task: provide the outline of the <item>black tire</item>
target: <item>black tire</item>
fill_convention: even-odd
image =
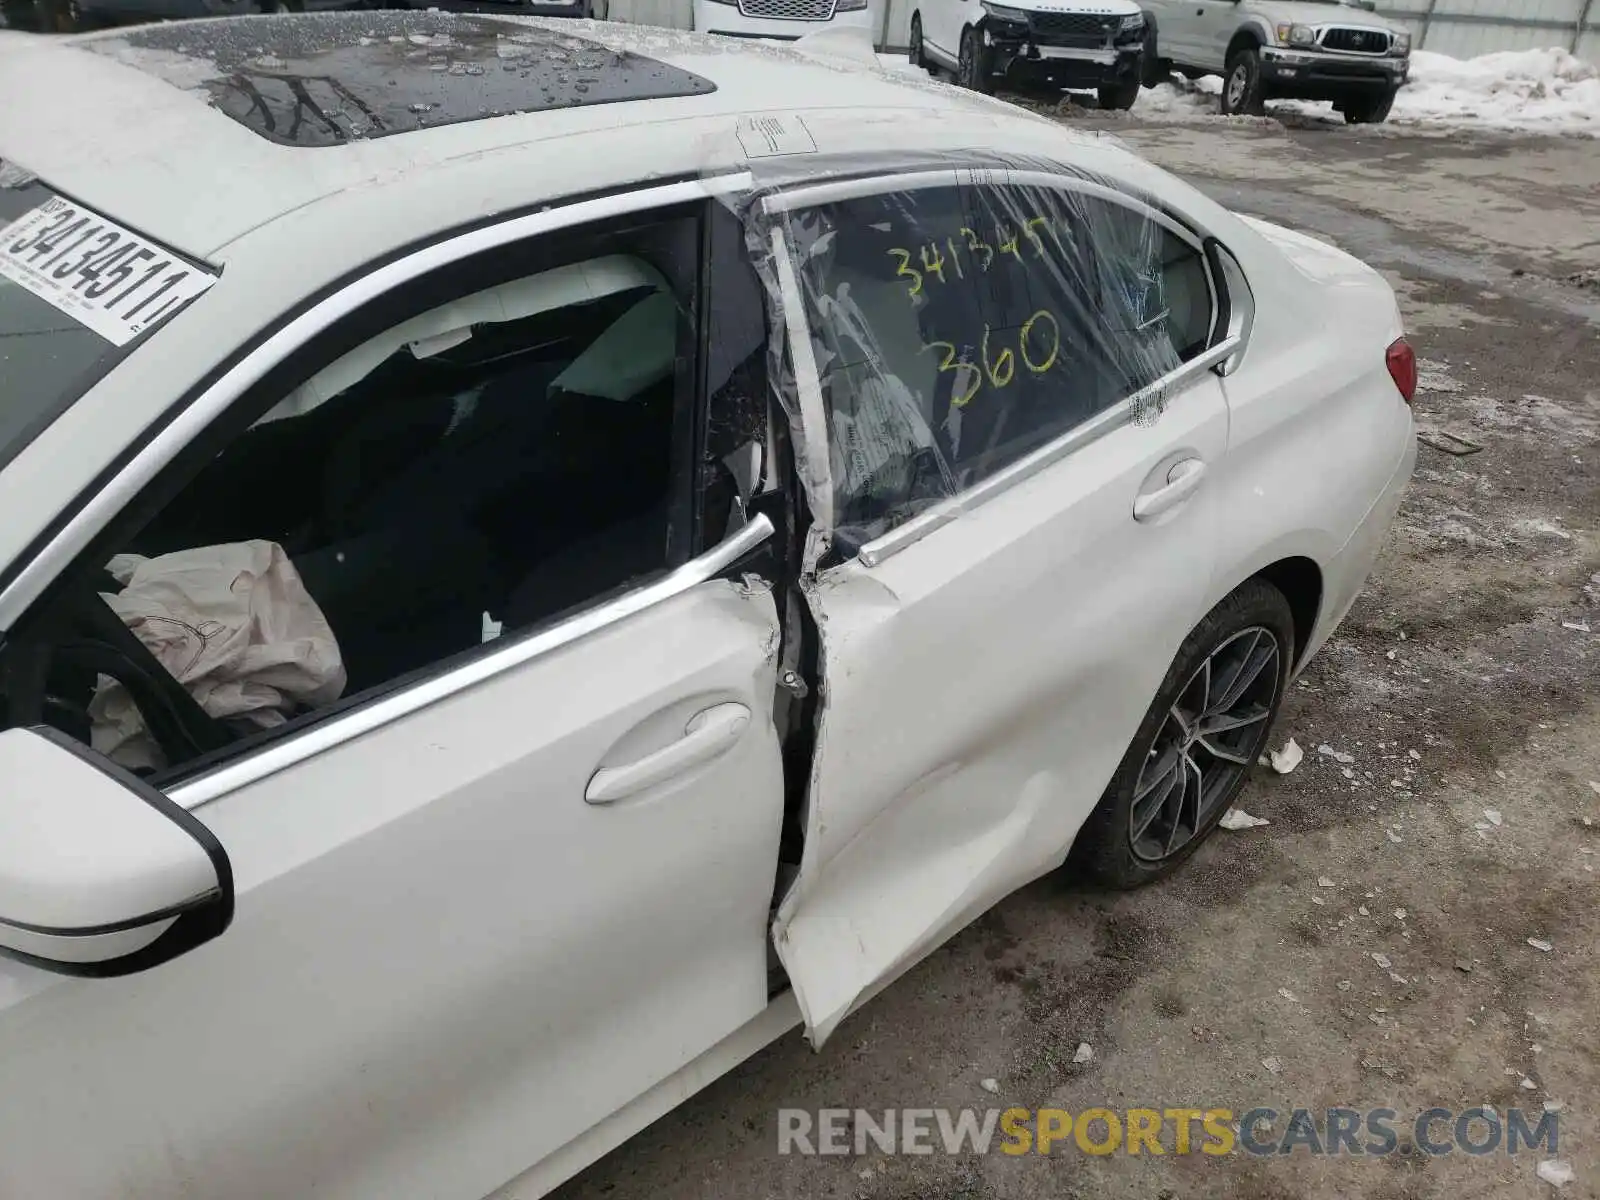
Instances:
[[[1070,859],[1071,868],[1108,887],[1128,889],[1159,880],[1184,863],[1213,831],[1265,747],[1287,688],[1295,649],[1293,614],[1282,592],[1264,581],[1250,580],[1221,601],[1186,638],[1108,788],[1077,837]],[[1258,665],[1232,704],[1225,703],[1251,663]],[[1154,768],[1158,782],[1140,779]],[[1229,716],[1240,724],[1220,729]],[[1231,677],[1227,673],[1234,662],[1242,664]]]
[[[1159,42],[1157,30],[1152,26],[1146,40],[1141,63],[1141,84],[1145,87],[1153,87],[1169,79],[1172,69],[1172,63],[1159,58]],[[1147,14],[1146,18],[1147,26],[1150,19]]]
[[[908,59],[911,65],[931,73],[931,69],[926,59],[923,46],[923,33],[920,12],[916,12],[912,16],[908,41]]]
[[[988,49],[983,44],[978,32],[974,27],[968,26],[962,33],[958,58],[957,81],[960,85],[976,92],[987,94],[991,93],[993,86],[990,74]]]
[[[1099,107],[1104,110],[1130,110],[1138,98],[1141,86],[1140,77],[1142,70],[1127,81],[1113,85],[1101,86],[1098,90]]]
[[[1382,123],[1389,117],[1398,89],[1391,89],[1377,95],[1346,100],[1338,107],[1348,124]]]
[[[1228,61],[1220,101],[1220,111],[1225,115],[1263,115],[1264,104],[1259,55],[1255,47],[1247,47],[1236,52]]]

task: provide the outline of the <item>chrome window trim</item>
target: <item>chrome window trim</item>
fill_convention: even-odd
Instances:
[[[1198,251],[1202,272],[1206,282],[1209,300],[1211,306],[1210,319],[1207,325],[1208,335],[1208,343],[1214,329],[1222,297],[1222,282],[1216,278],[1211,266],[1210,257],[1202,245]],[[1232,331],[1230,318],[1230,329],[1223,332],[1223,338],[1231,335]],[[1218,337],[1219,342],[1223,339]]]
[[[1217,366],[1219,376],[1226,377],[1236,372],[1241,364],[1253,327],[1256,304],[1253,290],[1242,265],[1226,245],[1217,240],[1215,244],[1218,259],[1222,267],[1222,278],[1214,282],[1213,288],[1222,290],[1229,297],[1229,324],[1224,337],[1237,341],[1239,352]],[[1207,272],[1209,278],[1212,272],[1208,261]]]
[[[1236,337],[1227,337],[1195,358],[1005,468],[863,545],[856,556],[870,569],[949,522],[1036,475],[1068,455],[1130,423],[1134,414],[1151,401],[1176,396],[1235,353],[1242,341]]]
[[[155,478],[179,451],[283,359],[319,333],[381,295],[449,263],[520,240],[590,222],[747,190],[754,184],[748,171],[617,193],[547,209],[443,239],[386,264],[340,289],[285,324],[226,372],[145,445],[111,482],[76,512],[0,594],[0,630],[10,630],[55,577],[63,571],[107,522]],[[136,353],[150,353],[161,345],[159,334]]]
[[[304,731],[270,743],[256,751],[173,786],[166,794],[178,805],[191,810],[228,793],[265,778],[600,631],[711,580],[773,535],[774,527],[766,514],[760,514],[709,551],[656,581],[577,614],[545,630],[512,640],[502,649],[451,668]]]
[[[1032,186],[1058,191],[1080,192],[1130,208],[1179,237],[1204,256],[1202,236],[1136,196],[1079,177],[1039,171],[996,168],[935,168],[884,175],[857,177],[794,187],[763,198],[762,209],[767,216],[849,199],[942,186]]]

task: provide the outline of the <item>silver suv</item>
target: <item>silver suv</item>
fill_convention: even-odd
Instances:
[[[1220,110],[1226,114],[1260,114],[1265,100],[1280,98],[1330,100],[1351,124],[1383,122],[1389,114],[1395,94],[1408,77],[1411,36],[1402,26],[1375,15],[1371,1],[1339,0],[1142,0],[1149,28],[1146,41],[1146,85],[1162,80],[1174,69],[1193,79],[1205,74],[1221,74],[1224,79]]]

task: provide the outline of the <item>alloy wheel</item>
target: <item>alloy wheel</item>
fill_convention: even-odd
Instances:
[[[1242,107],[1247,87],[1247,69],[1242,63],[1235,68],[1228,81],[1227,94],[1230,108],[1236,111]]]
[[[1272,630],[1254,625],[1231,636],[1212,651],[1179,692],[1153,742],[1136,783],[1129,813],[1129,843],[1136,857],[1152,864],[1171,858],[1207,829],[1223,803],[1231,797],[1263,743],[1279,690],[1281,648]]]

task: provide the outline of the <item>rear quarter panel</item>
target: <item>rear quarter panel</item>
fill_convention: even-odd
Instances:
[[[1254,291],[1255,321],[1240,367],[1223,381],[1230,408],[1229,450],[1218,479],[1224,514],[1214,601],[1274,561],[1297,556],[1314,560],[1323,574],[1322,602],[1313,647],[1327,632],[1329,614],[1341,615],[1364,581],[1372,556],[1341,554],[1391,492],[1414,447],[1411,414],[1388,372],[1385,351],[1403,331],[1393,293],[1382,277],[1352,259],[1329,255],[1308,238],[1281,249],[1252,225],[1241,222],[1229,241]]]

